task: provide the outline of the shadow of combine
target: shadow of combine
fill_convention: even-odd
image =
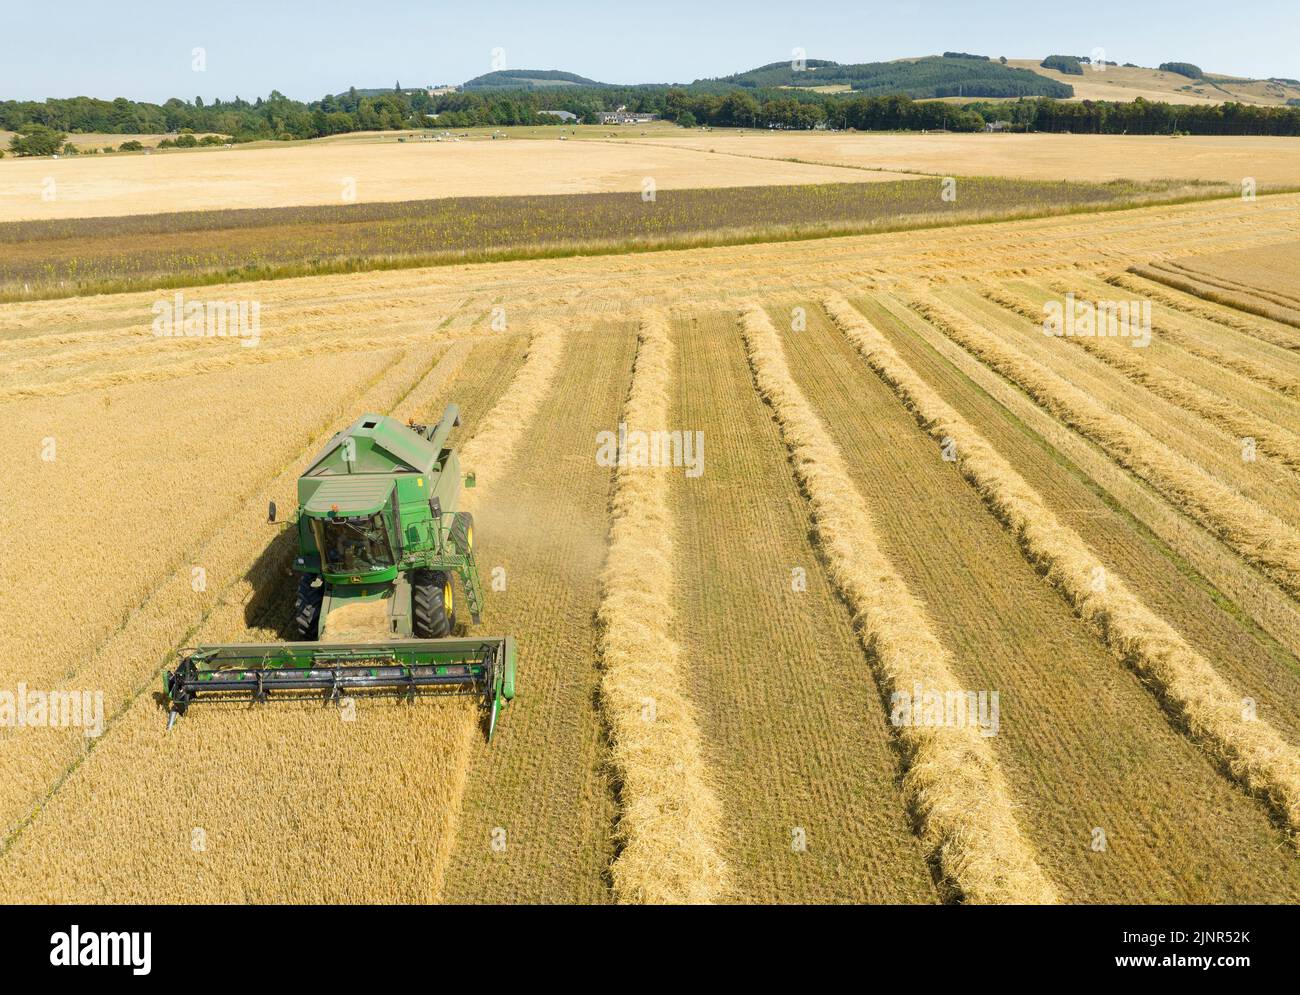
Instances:
[[[293,610],[299,575],[292,570],[292,563],[297,551],[297,535],[295,529],[283,524],[275,528],[271,539],[256,559],[244,573],[243,578],[252,588],[253,594],[244,606],[244,625],[250,629],[268,629],[273,631],[277,640],[290,641],[298,638],[293,625]]]

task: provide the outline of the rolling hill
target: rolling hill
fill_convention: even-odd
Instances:
[[[1249,79],[1208,72],[1196,80],[1174,72],[1131,65],[1108,65],[1100,72],[1085,64],[1083,76],[1041,67],[1041,59],[1009,59],[1005,64],[996,59],[956,52],[940,56],[927,56],[872,63],[850,64],[821,59],[806,59],[802,69],[794,69],[790,60],[770,63],[742,72],[696,80],[683,88],[695,91],[724,92],[731,89],[791,89],[871,95],[905,94],[915,99],[941,99],[954,102],[976,99],[1046,96],[1064,100],[1130,101],[1137,98],[1183,104],[1217,104],[1231,101],[1259,105],[1284,105],[1290,100],[1300,100],[1300,84],[1291,78]],[[461,89],[472,91],[511,89],[592,88],[612,86],[568,71],[519,69],[491,72],[466,81]],[[674,84],[647,84],[656,88]]]
[[[1201,79],[1191,79],[1177,73],[1135,66],[1108,66],[1100,72],[1085,65],[1083,75],[1066,75],[1058,71],[1041,67],[1038,60],[1011,59],[1007,65],[1030,70],[1055,81],[1072,84],[1076,100],[1130,101],[1140,97],[1150,101],[1189,104],[1218,104],[1230,101],[1261,105],[1284,105],[1289,98],[1300,98],[1300,85],[1283,79],[1257,80],[1234,77],[1207,72]]]
[[[731,84],[747,88],[782,87],[850,90],[868,95],[905,94],[913,98],[1046,96],[1066,99],[1074,94],[1070,81],[1050,77],[1025,66],[1013,66],[979,56],[954,55],[860,64],[842,64],[825,60],[805,60],[802,68],[795,68],[789,60],[769,64],[750,71],[698,82],[706,84]]]
[[[608,85],[576,74],[559,70],[541,70],[519,69],[517,70],[500,70],[481,75],[465,82],[461,88],[465,90],[505,89],[533,89],[557,87],[580,86],[600,87]]]

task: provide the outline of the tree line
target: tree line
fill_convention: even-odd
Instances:
[[[431,95],[422,89],[360,96],[355,89],[308,103],[291,100],[275,90],[268,98],[202,101],[169,100],[163,104],[87,98],[0,102],[0,130],[20,132],[20,143],[42,128],[77,140],[77,133],[168,134],[179,147],[216,139],[195,139],[194,134],[215,133],[233,142],[273,139],[305,139],[356,131],[523,125],[564,125],[558,117],[545,111],[566,110],[585,123],[596,123],[600,112],[623,106],[633,112],[653,114],[682,125],[792,129],[931,130],[975,131],[994,121],[1016,130],[1117,134],[1300,135],[1300,108],[1237,104],[1181,105],[1138,99],[1132,102],[1061,101],[1046,97],[1027,97],[1010,101],[972,101],[960,104],[913,100],[904,95],[833,94],[808,90],[648,86],[612,86],[459,92]],[[15,147],[18,154],[46,154],[49,138],[43,138],[29,151]]]

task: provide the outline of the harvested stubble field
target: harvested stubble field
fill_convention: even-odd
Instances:
[[[740,164],[731,156],[700,153],[667,145],[649,149],[620,142],[562,142],[552,141],[336,142],[293,143],[283,147],[244,147],[186,150],[163,154],[0,161],[0,221],[153,214],[157,212],[340,204],[346,199],[364,203],[448,197],[640,191],[644,177],[654,177],[658,189],[848,182],[870,183],[904,178],[902,173],[869,173],[835,166],[755,160]],[[55,180],[55,197],[42,197],[46,178]]]
[[[870,170],[889,170],[937,175],[980,175],[1035,179],[1069,178],[1088,181],[1190,179],[1240,184],[1248,176],[1261,185],[1300,185],[1300,159],[1295,152],[1294,138],[1264,136],[1193,136],[1075,135],[1039,133],[815,133],[810,135],[786,131],[721,130],[708,133],[669,132],[653,139],[653,143],[742,158],[759,157]]]
[[[649,250],[696,245],[769,241],[1114,208],[1124,205],[1231,194],[1223,185],[1179,182],[1102,184],[962,178],[958,198],[945,201],[940,179],[916,179],[875,183],[834,183],[656,191],[649,199],[636,192],[512,197],[476,197],[338,206],[171,213],[0,224],[0,299],[34,299],[151,288],[496,259]]]
[[[106,726],[98,740],[73,729],[0,728],[1,899],[217,901],[1300,901],[1300,618],[1290,535],[1300,528],[1300,480],[1285,445],[1299,431],[1300,331],[1127,271],[1170,261],[1209,274],[1215,253],[1261,252],[1300,238],[1300,196],[1282,196],[815,241],[319,277],[193,290],[195,298],[254,297],[264,306],[260,344],[151,336],[153,293],[0,304],[7,507],[0,564],[0,686],[103,689]],[[504,568],[479,630],[519,637],[520,692],[488,745],[471,707],[361,703],[354,723],[315,705],[195,708],[169,735],[154,695],[158,671],[180,645],[279,637],[290,619],[289,544],[262,522],[267,498],[288,507],[302,460],[360,409],[427,418],[450,399],[463,407],[459,445],[481,480],[472,494],[482,571]],[[1047,299],[1134,295],[1153,287],[1152,346],[1047,338],[1031,317]],[[703,469],[602,466],[596,438],[619,425],[704,433]],[[890,695],[922,689],[999,692],[998,733],[900,722]],[[643,699],[662,702],[663,727],[639,728]],[[1242,461],[1239,432],[1259,431],[1257,459]]]

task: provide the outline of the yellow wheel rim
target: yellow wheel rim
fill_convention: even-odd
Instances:
[[[444,598],[445,610],[448,617],[452,616],[454,609],[452,585],[449,580],[444,583]]]
[[[467,527],[466,538],[466,551],[469,552],[473,550],[473,526],[471,525]]]

